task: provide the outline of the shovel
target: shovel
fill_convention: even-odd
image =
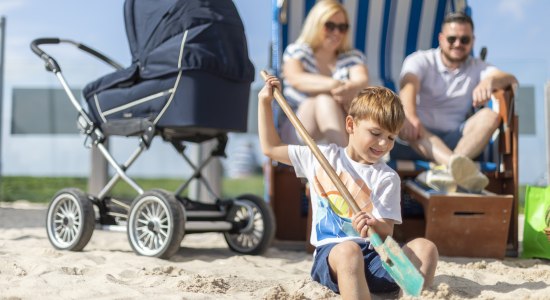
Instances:
[[[382,242],[381,238],[372,227],[367,232],[370,242],[381,258],[383,266],[406,294],[413,296],[419,296],[423,287],[424,279],[402,250],[395,240],[389,236]],[[360,210],[350,193],[320,150],[286,101],[279,89],[274,88],[274,97],[284,112],[314,155],[348,205],[356,214]],[[261,71],[262,78],[266,80],[269,75],[266,71]]]

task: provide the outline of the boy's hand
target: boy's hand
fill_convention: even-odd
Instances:
[[[364,238],[368,237],[368,231],[370,227],[376,225],[378,222],[378,220],[368,212],[361,211],[357,213],[352,217],[352,224],[355,229],[360,235],[363,239]]]
[[[264,102],[271,102],[273,99],[273,88],[275,87],[279,89],[281,89],[281,85],[277,77],[273,76],[274,75],[269,75],[265,82],[264,86],[263,86],[258,95],[258,97],[259,101]]]

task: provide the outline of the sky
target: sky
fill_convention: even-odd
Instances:
[[[39,37],[56,37],[69,39],[86,44],[106,54],[123,65],[128,65],[130,60],[123,20],[123,0],[0,0],[0,15],[6,19],[4,87],[4,102],[11,97],[10,91],[13,87],[36,86],[58,87],[58,81],[51,73],[45,72],[42,62],[30,50],[29,45],[32,40]],[[483,45],[488,48],[487,60],[505,71],[511,72],[517,76],[522,86],[534,86],[536,90],[537,114],[544,110],[544,85],[550,78],[550,19],[547,15],[550,10],[550,0],[470,0],[467,4],[471,7],[475,28],[476,41],[474,48],[476,54]],[[249,45],[249,55],[255,65],[257,73],[268,66],[271,13],[271,0],[234,0],[243,21]],[[60,62],[64,74],[70,85],[81,86],[110,71],[109,67],[83,54],[72,46],[52,46],[43,48]],[[523,138],[525,147],[546,147],[544,141],[540,142],[541,134],[536,136]],[[536,174],[537,179],[548,175]],[[261,84],[258,76],[255,85]],[[540,144],[532,144],[531,138]],[[543,114],[538,118],[545,119]]]
[[[22,84],[31,79],[28,71],[35,69],[30,66],[41,64],[29,50],[29,44],[31,40],[38,37],[51,36],[71,39],[88,44],[125,64],[129,62],[129,56],[122,15],[123,0],[51,0],[47,1],[35,0],[1,0],[0,5],[0,15],[5,17],[7,22],[6,37],[6,78],[7,83]],[[545,29],[550,28],[550,20],[547,16],[550,6],[550,1],[542,0],[471,0],[467,2],[472,9],[475,24],[476,43],[474,48],[477,54],[482,45],[488,47],[488,61],[498,63],[500,67],[506,70],[507,64],[529,61],[540,67],[547,78],[550,73],[550,35]],[[258,70],[267,67],[271,14],[271,0],[234,0],[243,20],[249,44],[250,56]],[[69,70],[74,67],[82,73],[82,64],[72,62],[80,53],[67,47],[61,47],[64,51],[58,59],[60,63],[67,61]],[[92,65],[93,59],[87,67],[95,68],[99,71],[110,71]],[[78,81],[86,74],[81,74],[73,80]]]

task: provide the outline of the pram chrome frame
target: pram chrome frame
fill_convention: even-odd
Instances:
[[[217,133],[211,136],[199,137],[200,141],[216,138],[217,144],[206,159],[195,165],[184,152],[186,148],[185,141],[194,141],[171,133],[165,134],[157,130],[152,122],[141,120],[139,125],[144,129],[139,132],[139,145],[124,163],[119,164],[111,154],[105,145],[108,136],[101,126],[94,123],[89,115],[73,94],[56,60],[42,50],[39,46],[45,44],[70,44],[119,70],[123,67],[103,54],[85,45],[68,39],[50,38],[38,38],[31,42],[31,50],[44,61],[47,71],[54,73],[78,113],[77,124],[82,134],[86,135],[87,146],[97,148],[115,172],[109,181],[95,197],[75,188],[67,188],[60,191],[54,196],[48,208],[46,223],[48,238],[56,249],[78,251],[84,248],[90,239],[97,223],[101,229],[114,230],[125,229],[132,248],[137,254],[168,259],[177,252],[185,233],[222,232],[230,249],[237,252],[247,254],[259,254],[264,252],[273,240],[275,228],[275,219],[269,206],[262,198],[249,194],[241,195],[235,198],[223,199],[216,195],[207,180],[201,175],[201,171],[215,157],[225,156],[227,137],[226,133]],[[172,193],[158,189],[144,191],[126,172],[142,153],[149,148],[154,137],[159,134],[170,142],[193,170],[193,175]],[[192,180],[199,180],[211,195],[217,199],[214,204],[205,204],[180,195],[186,190]],[[121,178],[139,194],[131,203],[108,196],[115,185]]]

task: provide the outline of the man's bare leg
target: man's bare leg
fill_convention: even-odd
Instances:
[[[449,149],[445,143],[437,136],[426,130],[425,129],[423,137],[414,142],[410,142],[411,147],[423,156],[430,160],[442,165],[448,166],[452,155],[462,155],[472,159],[476,158],[485,148],[494,132],[499,124],[499,117],[495,112],[487,108],[483,108],[467,120],[465,124],[462,137],[454,150]]]
[[[425,130],[422,138],[410,144],[415,150],[429,159],[443,165],[447,166],[450,173],[458,185],[467,190],[474,192],[479,192],[485,188],[489,183],[489,179],[483,174],[479,170],[472,159],[476,157],[481,153],[488,143],[493,133],[499,125],[499,119],[497,114],[490,109],[484,108],[477,112],[476,114],[466,121],[462,137],[459,141],[457,147],[452,151],[446,146],[440,138]],[[427,174],[427,178],[426,183],[431,184],[437,183],[438,179],[431,179],[430,176],[436,178],[431,174]]]
[[[411,147],[416,151],[429,160],[441,165],[448,165],[450,158],[453,154],[453,151],[447,147],[447,145],[437,136],[428,131],[424,131],[423,137],[419,139],[415,142],[410,143]]]
[[[462,155],[474,159],[483,151],[489,142],[494,132],[499,127],[499,117],[497,113],[488,108],[483,108],[467,120],[465,124],[462,137],[453,152],[458,155]]]

